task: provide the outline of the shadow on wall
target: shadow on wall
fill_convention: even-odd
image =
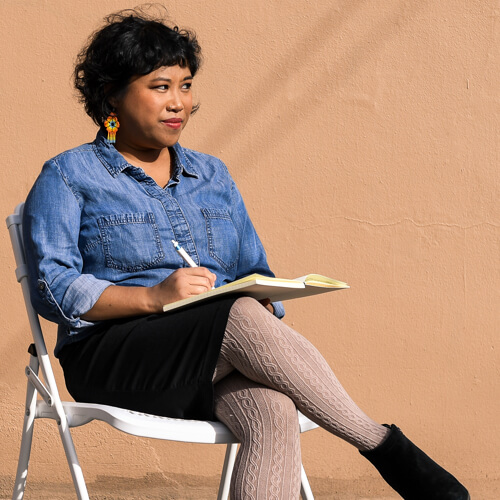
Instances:
[[[203,147],[208,148],[216,142],[223,149],[234,141],[235,131],[250,138],[245,145],[242,139],[237,158],[246,159],[254,153],[256,143],[262,151],[271,148],[273,141],[280,138],[289,139],[289,134],[300,126],[300,121],[296,118],[303,113],[310,113],[312,104],[317,104],[320,109],[324,108],[323,103],[330,98],[333,90],[340,88],[341,84],[352,78],[367,61],[373,59],[376,49],[382,47],[385,40],[392,36],[401,25],[401,21],[419,8],[418,4],[400,3],[392,13],[376,24],[359,39],[353,39],[349,51],[339,54],[327,48],[336,46],[335,40],[343,26],[359,11],[365,8],[367,1],[347,2],[340,8],[333,9],[312,28],[306,29],[304,39],[294,45],[280,56],[266,74],[258,78],[258,84],[249,92],[241,97],[240,102],[231,107],[231,112],[219,121],[219,125],[214,128],[209,128],[203,141]],[[287,103],[280,108],[279,122],[280,128],[278,138],[275,128],[276,120],[259,121],[259,131],[252,130],[252,134],[247,133],[245,126],[262,115],[262,109],[272,105],[272,101]],[[311,68],[309,61],[319,56],[323,59],[323,74],[307,73]],[[286,93],[287,83],[293,83],[297,75],[302,75],[295,92]],[[334,40],[328,45],[327,40]]]

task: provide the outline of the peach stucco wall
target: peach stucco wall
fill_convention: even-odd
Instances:
[[[500,466],[499,219],[500,3],[496,0],[400,0],[232,1],[172,0],[165,3],[177,24],[195,29],[204,48],[205,64],[194,85],[201,108],[184,133],[182,144],[223,158],[241,190],[276,273],[289,278],[314,271],[348,281],[352,289],[288,304],[286,321],[316,343],[359,405],[377,421],[398,423],[415,441],[464,480],[476,485],[476,498],[488,499],[489,483],[498,485]],[[26,195],[46,158],[94,138],[95,129],[74,98],[70,78],[75,54],[106,13],[133,5],[120,0],[73,2],[65,0],[1,0],[0,11],[1,219]],[[218,447],[176,445],[128,438],[105,426],[95,424],[74,432],[85,474],[91,481],[103,475],[142,478],[148,474],[216,476],[224,451]],[[15,472],[23,412],[28,336],[20,289],[15,281],[13,257],[5,231],[0,239],[0,316],[3,324],[0,339],[0,479],[8,486]],[[322,430],[303,436],[303,461],[311,477],[352,481],[377,474],[352,448]],[[47,423],[38,423],[30,481],[70,481],[55,429]],[[55,331],[49,324],[47,339],[52,350]]]

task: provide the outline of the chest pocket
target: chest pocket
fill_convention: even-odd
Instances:
[[[239,239],[237,231],[229,214],[225,209],[202,208],[201,211],[205,219],[208,243],[208,248],[209,254],[221,267],[227,271],[235,267],[237,264],[239,253]]]
[[[129,272],[136,272],[153,267],[164,259],[164,254],[160,239],[158,228],[153,213],[149,212],[144,213],[118,214],[99,217],[97,221],[103,247],[106,267]]]

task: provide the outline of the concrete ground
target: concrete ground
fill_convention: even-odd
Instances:
[[[179,475],[168,478],[163,477],[158,474],[152,474],[144,478],[136,479],[104,476],[100,477],[94,482],[88,484],[89,496],[93,500],[215,500],[219,478],[202,478],[198,476]],[[381,481],[372,479],[353,481],[341,481],[333,479],[317,478],[312,477],[310,481],[316,500],[395,500],[400,498]],[[55,484],[48,483],[42,484],[28,482],[24,500],[74,500],[76,496],[71,483]],[[472,500],[500,500],[500,480],[491,480],[485,481],[476,480],[465,482],[470,491]],[[12,478],[5,476],[0,476],[0,500],[10,499],[12,494]]]

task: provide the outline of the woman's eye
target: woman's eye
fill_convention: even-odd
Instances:
[[[186,90],[187,90],[191,89],[192,85],[192,83],[185,83],[182,88]]]
[[[164,90],[168,90],[168,85],[160,85],[154,88],[157,88],[155,89]]]

